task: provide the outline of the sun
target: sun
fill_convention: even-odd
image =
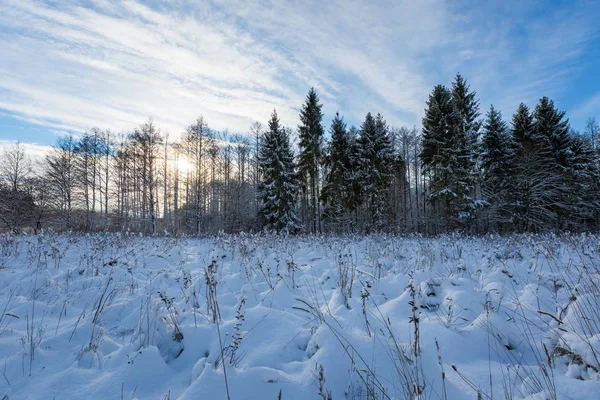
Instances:
[[[177,160],[177,164],[176,166],[179,172],[181,173],[185,173],[191,170],[191,164],[185,159],[181,158]]]

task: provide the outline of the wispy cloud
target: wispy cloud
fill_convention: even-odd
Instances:
[[[545,95],[561,99],[566,94],[575,95],[571,83],[573,76],[582,71],[592,60],[585,57],[587,51],[597,45],[600,29],[596,21],[600,12],[600,3],[596,1],[583,1],[575,3],[569,1],[552,3],[533,1],[529,2],[507,0],[502,2],[487,2],[485,7],[472,7],[460,10],[465,28],[463,45],[469,56],[455,61],[456,67],[468,76],[486,104],[492,103],[504,110],[513,112],[520,101],[532,104]],[[452,58],[452,53],[446,56]]]
[[[577,65],[574,64],[596,33],[590,15],[598,11],[597,3],[583,2],[576,7],[563,6],[532,19],[542,8],[503,1],[504,6],[481,5],[478,1],[450,2],[439,0],[409,1],[310,0],[301,2],[267,0],[242,2],[231,0],[157,0],[150,4],[132,0],[67,0],[63,1],[2,0],[0,10],[0,108],[22,119],[61,130],[83,130],[98,126],[119,131],[131,129],[152,115],[159,125],[176,135],[198,115],[203,114],[213,128],[244,132],[253,120],[266,121],[271,110],[276,107],[284,123],[295,127],[299,108],[310,85],[320,91],[328,115],[338,110],[356,122],[368,111],[381,111],[391,124],[418,124],[427,96],[433,84],[447,82],[461,69],[486,102],[514,108],[518,102],[551,92],[558,94]]]
[[[592,117],[600,119],[600,91],[580,104],[573,110],[572,115],[582,118],[587,118]]]

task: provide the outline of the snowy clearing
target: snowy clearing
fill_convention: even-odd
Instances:
[[[228,390],[231,399],[459,399],[600,399],[600,324],[599,237],[594,235],[463,238],[456,236],[434,238],[378,236],[337,238],[226,236],[207,239],[144,238],[120,235],[64,236],[46,234],[35,236],[0,236],[0,399],[226,399]]]

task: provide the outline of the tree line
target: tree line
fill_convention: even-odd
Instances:
[[[205,234],[264,230],[287,233],[414,232],[433,234],[455,231],[477,234],[492,232],[597,231],[600,226],[600,129],[595,119],[588,119],[584,133],[573,132],[564,111],[558,110],[551,99],[543,96],[532,110],[521,102],[508,122],[493,105],[482,115],[476,94],[459,73],[449,86],[437,85],[428,97],[421,127],[390,127],[382,115],[368,113],[359,127],[347,126],[342,116],[336,114],[326,131],[320,99],[314,88],[309,91],[300,111],[298,129],[282,126],[275,109],[266,125],[253,123],[248,134],[236,135],[211,130],[202,116],[188,126],[182,136],[172,141],[150,119],[130,133],[121,135],[95,128],[76,137],[69,135],[60,138],[37,168],[19,142],[6,150],[0,160],[0,222],[5,230],[20,232],[23,228],[91,231],[110,230],[142,232],[148,234]]]

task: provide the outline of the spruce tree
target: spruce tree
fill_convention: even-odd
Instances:
[[[520,103],[511,120],[511,135],[513,147],[513,153],[512,166],[513,176],[511,188],[513,195],[513,200],[511,210],[511,218],[513,222],[513,229],[519,231],[525,231],[531,227],[529,220],[532,201],[535,201],[531,192],[530,171],[538,167],[535,142],[535,123],[533,115],[529,109],[524,103]]]
[[[528,150],[527,148],[532,146],[535,134],[535,122],[532,114],[529,109],[524,103],[520,103],[512,118],[512,127],[511,132],[514,144],[519,151]]]
[[[358,150],[358,178],[362,194],[362,203],[365,209],[365,229],[370,230],[381,230],[385,224],[384,215],[388,195],[387,190],[391,182],[391,166],[393,159],[393,150],[386,122],[379,113],[375,118],[368,112],[361,127],[359,136],[357,140]]]
[[[554,105],[554,102],[547,97],[542,97],[539,101],[534,111],[534,116],[536,123],[536,136],[538,140],[546,145],[552,160],[558,169],[564,172],[570,167],[570,130],[568,118],[564,120],[565,112],[557,110]]]
[[[568,179],[572,173],[572,161],[570,129],[568,119],[564,119],[566,113],[555,108],[553,101],[546,97],[542,97],[537,104],[533,114],[536,122],[536,138],[542,151],[540,153],[542,160],[541,168],[545,168],[549,174],[554,174],[558,184],[553,188],[548,207],[550,211],[556,214],[557,218],[552,228],[557,229],[564,228],[564,224],[567,223],[574,204],[572,179]]]
[[[532,113],[526,106],[521,103],[512,118],[512,139],[515,147],[514,151],[513,168],[514,173],[511,190],[513,197],[512,217],[515,229],[519,231],[534,231],[538,232],[555,228],[560,222],[562,212],[560,208],[568,203],[559,203],[566,200],[565,186],[566,180],[562,173],[558,173],[559,169],[553,154],[549,132],[554,131],[553,124],[555,111],[553,105],[549,108],[549,101],[543,100]]]
[[[480,115],[479,108],[479,102],[476,98],[476,93],[470,90],[470,87],[460,73],[458,72],[452,85],[452,99],[459,118],[459,131],[463,134],[467,136],[471,150],[475,155],[477,142],[481,127],[481,123],[478,119]]]
[[[444,194],[450,178],[447,169],[443,167],[448,163],[448,156],[451,133],[454,124],[452,118],[454,114],[451,95],[448,89],[442,85],[435,86],[426,103],[425,113],[422,123],[422,143],[420,157],[423,167],[423,174],[429,177],[429,193],[428,200],[433,206],[435,215],[440,208],[444,224],[447,225],[452,213],[450,201]]]
[[[423,173],[429,177],[429,200],[438,215],[434,215],[436,224],[441,217],[442,229],[447,229],[462,226],[466,218],[471,215],[475,203],[472,196],[473,190],[473,167],[471,145],[463,127],[462,120],[456,108],[450,91],[444,85],[437,85],[429,97],[423,120],[423,129],[422,146],[420,157],[423,164]]]
[[[511,152],[508,147],[512,144],[510,140],[507,126],[503,119],[500,111],[495,109],[492,105],[486,115],[486,119],[483,125],[483,133],[481,157],[482,160],[481,164],[484,170],[484,178],[491,179],[507,173],[509,168]]]
[[[354,212],[354,218],[353,225],[356,227],[358,220],[359,209],[362,202],[362,194],[360,178],[360,164],[361,152],[359,146],[358,139],[360,135],[360,131],[355,126],[351,126],[348,130],[347,134],[349,146],[348,152],[350,169],[346,175],[346,183],[349,193],[348,192],[347,204],[348,210]]]
[[[457,177],[462,184],[459,195],[461,205],[458,213],[464,217],[460,219],[465,223],[474,218],[474,213],[481,204],[479,200],[481,193],[481,176],[478,172],[481,168],[478,151],[479,147],[478,143],[480,134],[481,126],[479,107],[479,102],[476,97],[476,93],[471,90],[466,79],[458,72],[452,84],[452,99],[457,117],[457,125],[455,135],[455,143],[456,171]]]
[[[480,158],[482,170],[484,198],[487,204],[488,212],[488,222],[496,228],[502,228],[501,224],[510,221],[511,210],[510,206],[512,195],[510,188],[513,171],[514,146],[506,124],[503,120],[501,112],[491,106],[483,126],[483,137],[481,147]]]
[[[429,96],[426,105],[425,113],[422,123],[423,127],[422,132],[422,146],[420,158],[427,172],[433,172],[437,165],[443,162],[443,156],[442,152],[449,144],[448,140],[452,126],[451,121],[446,117],[453,114],[452,102],[450,93],[446,87],[442,85],[437,85]]]
[[[300,176],[302,181],[302,189],[304,202],[303,213],[306,216],[305,223],[311,232],[315,233],[320,230],[319,189],[319,180],[323,138],[324,130],[322,124],[322,106],[319,101],[319,97],[314,88],[311,88],[307,96],[300,113],[299,138],[299,147],[300,149],[298,167]]]
[[[268,125],[269,129],[265,132],[259,148],[259,168],[262,180],[259,185],[259,217],[264,229],[284,233],[296,233],[300,228],[300,223],[295,212],[299,184],[297,175],[295,171],[294,158],[290,146],[288,133],[280,124],[276,111],[274,110]]]
[[[347,213],[351,210],[352,194],[352,181],[354,175],[351,150],[353,145],[343,120],[337,112],[330,127],[331,142],[329,143],[328,150],[324,158],[324,162],[326,170],[325,180],[321,196],[324,206],[323,218],[325,223],[329,230],[338,231],[342,230],[343,226],[347,224]]]

